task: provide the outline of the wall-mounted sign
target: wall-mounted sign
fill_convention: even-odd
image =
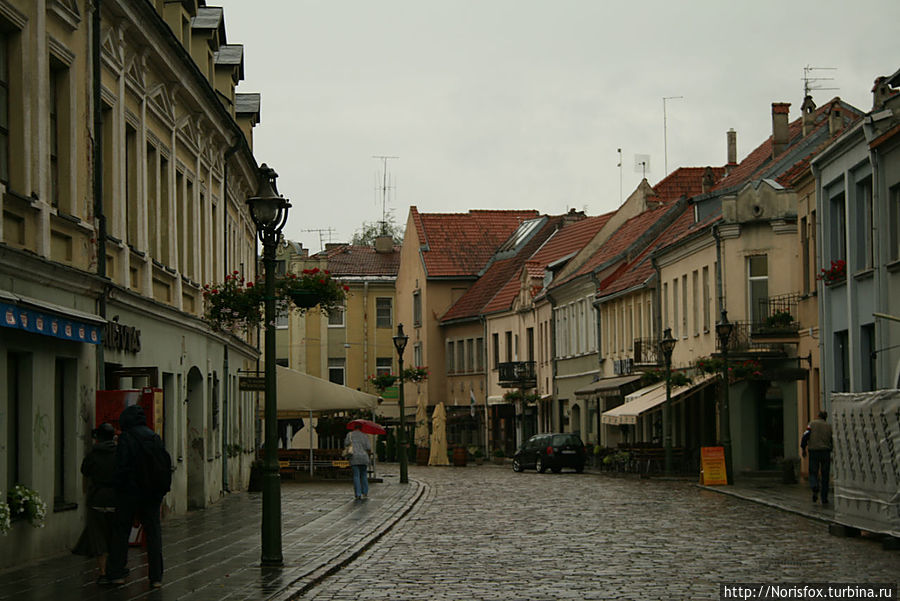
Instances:
[[[258,391],[265,392],[265,377],[249,376],[241,376],[239,379],[239,391]]]
[[[141,351],[141,343],[140,339],[141,331],[135,327],[123,325],[117,322],[108,322],[105,327],[104,344],[105,348],[133,353],[137,353]]]

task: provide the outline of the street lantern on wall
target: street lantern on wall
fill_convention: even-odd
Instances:
[[[397,329],[397,333],[392,339],[398,354],[399,388],[398,395],[399,417],[399,429],[398,440],[400,472],[400,483],[408,483],[407,450],[406,428],[404,412],[404,403],[403,354],[408,342],[409,337],[403,333],[403,324],[398,324]]]
[[[729,398],[728,355],[728,349],[735,324],[728,321],[726,309],[722,309],[720,321],[715,326],[717,336],[719,340],[722,357],[722,404],[720,414],[720,433],[725,459],[726,477],[728,485],[733,483],[732,452]]]
[[[673,466],[672,436],[671,427],[671,360],[676,341],[671,332],[671,328],[666,328],[662,338],[659,343],[660,351],[665,361],[666,375],[666,399],[663,408],[663,435],[665,466],[665,470],[666,474],[671,474]]]
[[[275,364],[276,352],[274,323],[275,317],[275,254],[277,243],[287,219],[290,202],[278,194],[275,184],[276,172],[265,164],[259,167],[257,194],[246,200],[262,246],[265,280],[264,312],[265,318],[265,397],[264,430],[265,435],[262,482],[262,515],[261,536],[262,542],[261,563],[266,566],[283,566],[281,539],[281,514],[280,481],[278,458],[277,401]]]

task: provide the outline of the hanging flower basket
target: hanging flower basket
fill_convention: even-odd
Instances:
[[[0,535],[5,535],[9,530],[11,526],[11,511],[5,496],[0,493]]]
[[[12,517],[24,516],[33,527],[43,527],[47,509],[47,505],[41,498],[37,492],[17,483],[9,493],[9,511]]]
[[[260,277],[256,282],[247,282],[235,271],[220,284],[205,285],[203,294],[205,301],[204,317],[214,329],[232,331],[248,329],[260,325],[264,319],[265,279]],[[275,280],[275,292],[276,312],[278,316],[285,315],[292,307],[303,312],[317,306],[325,315],[342,308],[349,288],[332,279],[329,272],[315,269],[304,270],[300,276],[293,273]]]
[[[375,388],[382,392],[394,384],[397,380],[399,376],[392,374],[373,374],[368,378]]]
[[[405,368],[402,373],[402,381],[418,383],[427,380],[429,374],[427,368],[423,366],[419,366],[417,367],[413,367]]]

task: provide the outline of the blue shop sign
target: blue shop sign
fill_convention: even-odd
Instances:
[[[54,337],[66,340],[96,344],[102,344],[102,335],[100,326],[87,323],[32,309],[25,309],[15,305],[0,302],[0,316],[2,316],[2,326]]]

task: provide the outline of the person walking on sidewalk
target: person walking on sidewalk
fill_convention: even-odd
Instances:
[[[122,432],[119,437],[117,450],[116,481],[118,500],[107,574],[109,584],[123,584],[128,573],[127,560],[129,537],[135,516],[141,521],[146,538],[149,582],[152,588],[161,587],[163,564],[160,511],[163,495],[157,490],[150,490],[143,475],[147,471],[145,460],[148,446],[163,444],[160,438],[147,426],[144,410],[137,404],[125,408],[118,421]]]
[[[106,579],[106,570],[114,516],[117,504],[116,492],[114,486],[115,482],[116,456],[115,429],[110,423],[103,423],[92,431],[92,436],[96,441],[91,450],[84,458],[80,468],[87,486],[86,504],[88,508],[85,527],[76,545],[73,549],[73,553],[89,557],[96,557],[99,575],[98,583]]]
[[[831,455],[833,447],[833,437],[831,425],[826,422],[827,412],[820,411],[817,418],[810,422],[801,440],[802,456],[807,457],[807,447],[809,451],[809,481],[812,491],[812,498],[815,503],[821,491],[821,502],[825,506],[828,502]]]
[[[352,445],[352,454],[348,457],[353,475],[353,482],[356,501],[357,500],[367,499],[368,491],[368,468],[372,452],[369,437],[361,431],[359,424],[351,424],[352,430],[346,435],[344,443],[345,448]]]

